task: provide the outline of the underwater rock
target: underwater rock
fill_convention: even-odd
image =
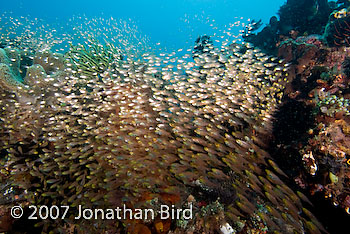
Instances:
[[[2,63],[8,65],[11,69],[11,71],[13,75],[16,79],[20,81],[21,80],[21,76],[20,72],[21,68],[21,59],[20,52],[18,49],[10,47],[5,47],[3,50],[1,47],[0,52],[0,63]]]
[[[244,40],[253,44],[257,47],[263,49],[265,53],[272,54],[276,54],[277,47],[277,43],[279,42],[280,37],[278,33],[279,31],[278,27],[279,23],[277,17],[273,16],[270,20],[269,24],[265,27],[259,33],[255,34],[253,32],[255,31],[249,31],[251,30],[246,31],[244,35],[243,36]]]
[[[291,82],[287,86],[287,94],[292,96],[299,95],[309,95],[312,90],[322,82],[321,80],[330,77],[329,79],[333,79],[342,72],[342,64],[346,57],[350,55],[350,51],[346,48],[330,48],[317,36],[312,35],[307,37],[299,37],[295,40],[289,39],[280,44],[278,52],[278,55],[283,58],[286,62],[291,64],[289,68],[289,78]],[[297,94],[300,90],[301,92]]]
[[[7,47],[3,49],[1,47],[0,50],[0,71],[1,87],[8,90],[17,91],[24,88],[24,85],[20,82],[21,78],[20,76],[19,69],[20,58],[18,52],[18,50],[11,48]]]
[[[319,168],[314,175],[319,178],[329,178],[319,182],[322,186],[322,190],[326,198],[330,199],[335,206],[339,206],[346,210],[347,213],[350,213],[350,208],[346,199],[350,195],[348,191],[350,174],[349,173],[349,163],[346,155],[350,154],[350,140],[349,129],[350,125],[347,118],[347,122],[343,119],[330,119],[319,123],[317,131],[309,141],[309,145],[303,148],[303,152],[310,151],[314,152],[314,164]],[[309,184],[312,193],[315,193],[316,186],[312,184]]]
[[[36,53],[35,54],[33,61],[33,64],[39,64],[45,70],[46,74],[51,74],[55,72],[60,70],[64,70],[65,66],[64,67],[65,60],[63,55],[58,53],[52,53],[51,51],[47,50],[45,51],[40,51]]]
[[[279,144],[276,150],[289,163],[285,165],[295,165],[293,170],[286,169],[282,161],[278,161],[283,170],[295,180],[296,184],[314,196],[318,193],[323,193],[317,198],[324,197],[330,200],[334,205],[342,208],[349,212],[347,200],[349,195],[347,191],[349,186],[347,157],[349,148],[346,130],[349,123],[349,97],[348,93],[349,87],[347,58],[350,54],[347,47],[331,47],[319,36],[312,35],[287,39],[279,45],[279,55],[290,63],[289,76],[290,82],[285,92],[285,106],[290,99],[295,100],[309,110],[289,111],[284,111],[283,116],[299,116],[308,129],[301,129],[297,121],[288,121],[296,124],[294,128],[302,131],[287,141]],[[281,117],[276,115],[277,123],[281,121]]]
[[[42,84],[47,76],[45,71],[43,67],[41,65],[37,64],[34,65],[30,66],[27,70],[27,72],[23,82],[28,85],[31,86],[36,87],[34,86],[39,86],[43,85],[42,87],[46,86],[43,84]]]
[[[10,64],[10,61],[7,55],[5,50],[1,48],[0,49],[0,63],[6,64]]]
[[[18,49],[10,48],[11,47],[7,47],[3,49],[6,53],[10,61],[10,63],[9,63],[15,77],[20,77],[20,64],[21,60],[20,53]]]
[[[11,68],[6,64],[5,63],[1,63],[0,66],[0,87],[3,89],[16,92],[21,92],[25,88],[23,84],[19,81],[17,79],[14,75]]]
[[[296,184],[310,195],[315,196],[315,200],[326,199],[331,200],[319,204],[329,203],[340,208],[330,208],[325,212],[318,208],[319,214],[333,232],[343,231],[340,227],[326,220],[330,212],[346,223],[350,220],[349,216],[344,218],[345,211],[349,213],[349,201],[348,154],[349,150],[347,129],[350,122],[349,115],[350,90],[349,85],[349,36],[350,28],[348,8],[350,1],[343,1],[340,6],[327,1],[305,1],[289,1],[279,10],[280,20],[272,18],[269,24],[259,34],[250,34],[244,39],[251,42],[263,50],[284,59],[288,66],[289,75],[282,103],[275,114],[273,146],[270,151],[278,164],[287,175],[294,180]],[[293,11],[297,14],[289,14]]]
[[[22,72],[19,72],[22,70],[21,57],[21,51],[15,48],[9,47],[5,47],[4,49],[0,48],[0,68],[1,80],[0,84],[3,89],[8,91],[12,91],[16,93],[21,92],[23,96],[24,93],[29,91],[31,86],[38,89],[46,87],[51,84],[49,81],[53,79],[59,79],[65,75],[61,73],[65,68],[65,59],[63,55],[58,53],[53,53],[49,51],[39,52],[36,53],[32,62],[33,65],[28,66],[25,70],[25,75],[22,80]],[[47,75],[49,74],[51,78]]]
[[[322,34],[324,28],[327,23],[329,14],[331,13],[331,9],[327,0],[289,0],[279,9],[280,23],[280,33],[283,35],[288,35],[291,30],[297,31],[301,34],[307,33],[308,34]]]
[[[279,16],[279,21],[276,16],[271,17],[269,24],[263,28],[261,32],[255,34],[251,32],[246,32],[246,34],[243,38],[247,41],[252,43],[264,51],[269,54],[277,55],[279,45],[290,38],[295,40],[298,36],[319,35],[323,35],[325,28],[332,28],[327,25],[328,21],[328,18],[332,11],[330,3],[326,0],[288,0],[279,10],[278,14]]]

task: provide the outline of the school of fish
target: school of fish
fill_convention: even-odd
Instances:
[[[173,222],[172,233],[183,233],[196,229],[206,233],[225,233],[222,228],[228,225],[235,227],[239,221],[253,224],[255,219],[266,225],[268,233],[321,233],[323,227],[303,205],[308,200],[304,195],[289,188],[282,180],[285,175],[274,162],[266,150],[273,126],[273,114],[281,101],[288,67],[281,61],[265,54],[248,43],[237,43],[230,41],[219,41],[221,45],[205,44],[200,52],[183,51],[158,53],[148,50],[147,39],[138,37],[135,28],[115,19],[73,19],[70,23],[72,30],[62,33],[62,28],[53,29],[39,20],[2,16],[0,60],[0,130],[2,165],[2,173],[7,175],[16,191],[20,191],[30,204],[45,205],[62,205],[107,208],[126,204],[131,208],[154,208],[156,202],[183,207],[189,202],[205,200],[205,196],[214,197],[212,203],[217,202],[223,206],[223,215],[208,214],[218,219],[217,224],[195,227],[195,219],[184,228]],[[52,230],[65,231],[72,226],[80,233],[92,233],[117,229],[116,222],[78,220],[44,220],[37,225],[43,225],[43,233]],[[135,223],[123,220],[124,228],[130,232],[135,228]],[[143,220],[144,225],[150,226],[152,221]]]

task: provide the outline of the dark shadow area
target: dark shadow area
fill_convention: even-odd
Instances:
[[[313,203],[312,207],[307,204],[304,204],[306,208],[310,210],[324,226],[329,233],[334,234],[343,234],[347,233],[348,225],[350,222],[350,216],[341,208],[333,206],[330,201],[324,198],[324,194],[322,192],[318,192],[311,196],[308,191],[304,191],[296,184],[294,180],[301,172],[305,171],[303,164],[302,157],[299,151],[302,147],[307,144],[308,138],[308,130],[314,128],[315,123],[313,111],[313,108],[307,106],[302,102],[290,99],[287,99],[275,114],[275,121],[273,131],[274,139],[270,146],[270,153],[278,165],[289,177],[285,182],[287,185],[295,191],[302,191],[309,199]]]

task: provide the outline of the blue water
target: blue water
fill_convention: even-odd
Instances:
[[[11,12],[16,16],[26,16],[28,15],[50,21],[65,20],[75,15],[85,15],[88,17],[110,17],[126,19],[130,19],[138,25],[139,30],[150,38],[152,42],[161,44],[164,46],[172,48],[181,48],[189,44],[192,44],[196,37],[202,34],[210,34],[208,25],[212,23],[219,28],[234,22],[241,17],[245,19],[262,19],[265,24],[268,23],[270,17],[276,14],[279,8],[286,0],[252,0],[248,1],[244,0],[151,0],[147,1],[143,0],[116,1],[108,0],[76,0],[74,1],[64,0],[53,2],[54,1],[35,0],[31,1],[23,0],[17,0],[5,1],[3,0],[1,4],[2,11]]]

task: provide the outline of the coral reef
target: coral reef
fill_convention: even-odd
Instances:
[[[329,208],[325,211],[319,211],[319,216],[333,232],[342,232],[342,227],[336,225],[331,221],[327,221],[330,211],[333,216],[346,222],[350,219],[343,211],[349,212],[349,184],[348,171],[349,147],[348,143],[349,107],[349,69],[348,26],[348,17],[347,8],[348,0],[340,6],[329,3],[326,11],[319,15],[305,14],[303,19],[300,15],[301,21],[293,20],[294,16],[288,16],[285,11],[288,7],[299,8],[302,1],[288,1],[280,10],[280,19],[275,30],[271,30],[271,23],[259,34],[250,34],[245,38],[249,41],[258,41],[260,36],[266,38],[261,41],[273,39],[273,46],[257,42],[258,46],[271,53],[277,55],[289,64],[288,79],[281,106],[275,114],[274,133],[275,138],[270,151],[278,164],[287,175],[292,178],[297,186],[307,192],[309,198],[317,197],[316,200],[327,199],[336,207],[340,207],[344,210]],[[317,27],[312,27],[313,19],[323,17]],[[282,27],[288,28],[283,34]],[[307,1],[312,5],[317,1]],[[270,33],[263,35],[264,30]],[[291,17],[288,22],[285,17]],[[306,6],[305,10],[312,10]],[[306,20],[306,16],[312,16]],[[335,10],[330,13],[329,9]]]
[[[288,35],[291,30],[296,30],[301,36],[305,33],[310,34],[320,34],[324,28],[327,23],[329,14],[331,13],[331,9],[327,0],[288,0],[280,9],[278,13],[280,18],[279,23],[280,33],[283,35]]]
[[[71,50],[65,54],[66,63],[48,51],[36,52],[32,68],[28,69],[24,81],[29,88],[23,93],[4,87],[1,91],[1,117],[2,125],[0,133],[2,156],[6,158],[3,174],[12,186],[10,200],[14,204],[20,204],[28,210],[28,205],[70,205],[70,213],[62,220],[38,220],[35,225],[45,232],[68,232],[89,233],[104,232],[157,233],[182,233],[186,231],[200,233],[216,233],[221,231],[302,233],[308,231],[317,233],[324,228],[304,205],[305,197],[299,192],[294,192],[280,179],[286,174],[278,168],[267,151],[268,141],[272,133],[273,114],[280,102],[286,80],[285,65],[275,58],[268,56],[249,44],[214,47],[193,54],[194,61],[179,60],[175,71],[169,61],[175,60],[170,55],[168,60],[147,54],[142,62],[120,59],[120,52],[110,44],[101,45],[98,41],[88,37],[89,48],[71,46]],[[125,207],[134,211],[145,208],[156,210],[154,219],[138,219],[127,217],[120,220],[75,220],[79,205],[86,209],[118,207]],[[159,208],[163,204],[179,209],[193,208],[193,219],[176,218],[160,219]],[[0,228],[8,230],[28,217],[24,217],[11,224],[13,220],[6,221]]]
[[[252,31],[248,31],[244,37],[245,40],[252,43],[267,53],[277,55],[278,48],[280,43],[290,38],[295,39],[299,36],[307,36],[315,34],[319,35],[323,34],[325,28],[330,28],[328,24],[328,18],[334,7],[331,3],[326,0],[288,0],[280,9],[278,13],[279,19],[275,16],[271,17],[269,24],[260,32],[256,34]]]
[[[19,72],[19,67],[20,60],[18,50],[9,48],[10,47],[6,47],[5,49],[0,48],[0,79],[1,85],[4,89],[11,90],[17,90],[22,88],[23,89],[24,87],[21,82],[20,83],[21,79]]]
[[[43,88],[48,85],[50,78],[46,76],[49,75],[53,77],[61,75],[60,72],[64,70],[65,66],[65,60],[62,54],[54,53],[49,52],[51,51],[44,51],[35,53],[32,60],[30,64],[26,69],[22,71],[22,66],[21,61],[27,59],[27,56],[21,57],[21,53],[18,49],[10,47],[6,47],[3,49],[0,48],[0,73],[1,81],[0,85],[3,89],[7,90],[11,90],[16,93],[20,92],[25,93],[32,87]]]
[[[328,44],[332,46],[349,46],[349,34],[350,30],[349,19],[349,14],[347,9],[343,7],[343,9],[339,11],[335,11],[331,14],[330,19],[324,32],[324,36],[327,40]]]
[[[34,56],[33,60],[33,64],[37,64],[41,66],[47,74],[52,74],[65,68],[65,60],[63,55],[58,53],[53,53],[50,51],[46,50],[44,51],[38,51]]]
[[[248,32],[244,38],[270,54],[277,55],[290,65],[288,70],[289,76],[281,106],[275,114],[275,118],[273,134],[275,138],[269,151],[280,167],[294,182],[297,187],[303,189],[309,198],[316,201],[315,208],[318,212],[318,216],[331,231],[335,233],[343,232],[344,227],[337,224],[349,222],[349,145],[348,141],[349,115],[349,81],[350,77],[349,66],[349,1],[328,2],[324,1],[288,1],[285,5],[280,8],[280,20],[272,18],[270,23],[259,33]],[[327,203],[331,203],[334,207],[328,206]],[[326,209],[318,208],[325,205]]]

